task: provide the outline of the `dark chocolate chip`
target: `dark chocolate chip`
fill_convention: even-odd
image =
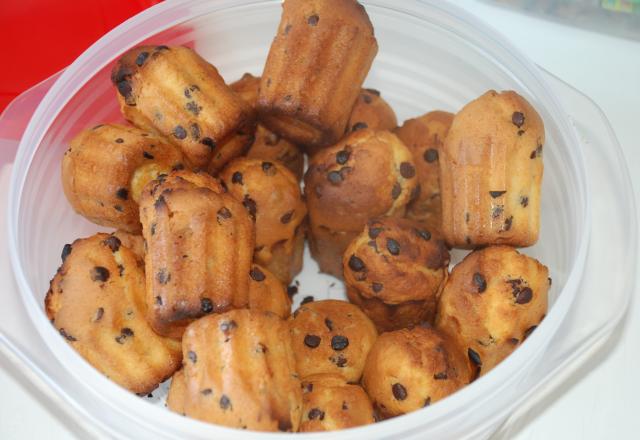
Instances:
[[[256,266],[254,266],[250,271],[250,275],[253,280],[259,282],[264,281],[266,277],[264,273]]]
[[[372,284],[372,289],[374,293],[378,293],[383,290],[383,285],[382,283],[374,282]]]
[[[512,123],[518,127],[519,128],[523,125],[525,121],[525,117],[523,113],[521,112],[514,112],[512,115]]]
[[[199,114],[202,109],[202,107],[198,105],[195,101],[190,101],[185,104],[185,106],[186,110],[196,116]]]
[[[136,65],[140,67],[144,64],[147,59],[149,55],[149,53],[145,51],[139,53],[135,61]]]
[[[529,202],[529,198],[527,196],[524,196],[520,197],[520,203],[523,207],[527,207]]]
[[[124,141],[122,138],[116,138],[115,141],[115,143],[121,144],[125,142]]]
[[[121,334],[127,337],[131,337],[134,336],[134,333],[130,328],[126,327],[121,329]]]
[[[552,278],[550,277],[548,277],[548,283],[550,287],[552,284]]]
[[[312,296],[305,296],[301,302],[301,305],[305,305],[306,304],[314,301],[314,297]]]
[[[99,307],[94,314],[92,321],[95,322],[100,321],[104,314],[104,309],[103,307]]]
[[[503,205],[496,205],[492,210],[492,218],[496,219],[502,215],[504,211],[504,209]]]
[[[185,129],[182,126],[178,125],[173,130],[173,136],[176,138],[181,140],[186,138],[187,137],[187,133]]]
[[[245,208],[248,212],[250,216],[253,220],[255,220],[257,211],[257,205],[255,201],[247,195],[245,195],[245,196],[242,203]]]
[[[303,392],[308,393],[313,391],[313,383],[305,383],[307,384],[302,384],[303,390]]]
[[[304,343],[307,347],[312,348],[317,348],[321,342],[321,338],[319,336],[315,335],[307,334],[304,339]]]
[[[406,179],[413,178],[415,175],[415,167],[411,164],[408,162],[402,162],[400,165],[400,173],[402,177]]]
[[[153,160],[154,158],[154,156],[148,152],[147,151],[143,151],[143,157],[147,159]]]
[[[123,207],[120,205],[114,205],[114,209],[117,211],[122,212],[124,211]]]
[[[333,362],[336,366],[340,368],[344,368],[345,367],[347,363],[347,359],[342,355],[344,354],[339,354],[336,356],[332,356],[329,358],[331,362]]]
[[[345,400],[344,402],[343,400],[341,408],[344,412],[345,411],[349,409],[349,408]]]
[[[160,296],[156,296],[155,299],[155,304],[159,305],[163,305],[163,301],[161,297]]]
[[[333,331],[333,323],[329,318],[325,318],[324,322],[329,331]]]
[[[61,259],[63,263],[70,254],[71,254],[72,250],[72,245],[70,244],[65,244],[61,253]]]
[[[530,159],[534,159],[542,155],[542,145],[538,145],[536,149],[532,151],[530,155]]]
[[[112,235],[103,241],[104,244],[110,248],[112,252],[117,252],[121,246],[121,242],[119,238],[118,240],[118,237]]]
[[[152,236],[155,235],[157,225],[156,223],[152,223],[150,229],[151,234]]]
[[[503,191],[489,191],[490,196],[493,198],[497,198],[506,193],[506,190],[501,190]]]
[[[336,335],[332,337],[331,341],[331,345],[332,349],[337,351],[341,351],[348,347],[349,343],[349,341],[347,337],[340,335]]]
[[[232,213],[231,212],[228,208],[224,207],[223,207],[218,210],[217,215],[217,222],[220,224],[224,220],[226,220],[232,217]]]
[[[290,298],[291,298],[298,293],[298,287],[295,285],[291,285],[287,287],[287,293],[289,297]]]
[[[368,128],[368,124],[364,122],[356,122],[352,127],[352,131],[355,131]]]
[[[211,313],[214,309],[211,299],[207,298],[201,298],[201,311],[206,314]]]
[[[281,216],[280,221],[283,224],[288,224],[291,220],[293,216],[294,212],[294,210],[293,210],[286,213]]]
[[[414,229],[414,231],[418,237],[422,238],[423,240],[428,241],[430,240],[432,236],[430,232],[426,230],[418,229]]]
[[[291,24],[287,24],[285,27],[284,31],[284,35],[287,35],[290,31],[292,27],[292,25]]]
[[[135,101],[132,95],[132,86],[126,79],[117,83],[117,87],[118,91],[123,98],[125,98],[125,103],[130,106],[135,105]]]
[[[427,397],[424,402],[423,407],[426,407],[430,405],[431,403],[431,397]]]
[[[393,187],[392,190],[391,195],[392,199],[396,200],[400,195],[402,190],[401,185],[398,183],[400,182],[395,182]]]
[[[363,100],[366,104],[371,104],[371,103],[373,99],[371,96],[366,93],[364,93],[361,95]]]
[[[207,396],[212,394],[212,389],[210,388],[205,388],[207,389],[203,389],[201,392],[202,395]]]
[[[220,326],[220,330],[224,333],[226,334],[237,327],[237,323],[233,320],[229,320],[231,321],[224,321]]]
[[[128,198],[128,190],[125,188],[120,188],[116,191],[116,195],[119,199],[123,200],[127,200]]]
[[[105,282],[109,279],[110,273],[105,267],[99,266],[95,266],[95,267],[91,269],[90,274],[92,281],[101,282]]]
[[[400,253],[400,247],[399,243],[395,240],[391,238],[387,238],[386,245],[387,249],[389,253],[395,256],[399,255]]]
[[[520,136],[522,136],[525,132],[525,130],[521,130],[521,129],[517,131],[517,135]]]
[[[200,143],[208,147],[212,150],[215,149],[216,145],[215,141],[211,138],[209,137],[205,137],[200,140]]]
[[[439,156],[438,150],[432,148],[425,151],[423,157],[426,162],[431,163],[437,161]]]
[[[381,232],[383,232],[383,228],[381,227],[370,227],[369,230],[368,234],[371,239],[376,239]]]
[[[234,184],[238,184],[243,185],[243,176],[241,172],[237,171],[233,173],[232,176],[231,182]]]
[[[342,174],[338,171],[332,171],[327,174],[327,178],[332,184],[336,185],[340,183],[343,179]]]
[[[523,340],[526,340],[533,332],[537,327],[537,325],[535,325],[530,327],[524,332],[524,336]]]
[[[354,255],[352,255],[348,261],[348,265],[351,270],[355,272],[359,272],[364,271],[366,267],[365,266],[364,262],[358,257]]]
[[[273,163],[267,161],[263,162],[262,162],[261,166],[263,171],[267,176],[271,176],[275,175],[276,171],[276,169],[273,164]]]
[[[515,302],[518,304],[526,304],[530,302],[532,298],[533,294],[532,289],[528,287],[519,290],[515,298]]]
[[[231,401],[228,396],[224,395],[221,396],[219,403],[221,409],[226,410],[233,407],[232,406]]]
[[[407,397],[407,391],[405,387],[402,384],[398,383],[394,383],[392,386],[392,393],[395,399],[401,401],[405,400]]]
[[[312,14],[314,15],[309,16],[307,20],[307,23],[312,26],[316,26],[317,25],[319,21],[319,16],[316,14]]]
[[[197,361],[197,354],[193,351],[188,351],[188,357],[191,362],[195,364]]]
[[[351,153],[348,151],[343,149],[343,150],[338,151],[338,153],[336,153],[336,160],[337,164],[342,165],[343,165],[348,162]]]
[[[67,333],[64,328],[60,328],[59,331],[60,335],[62,336],[69,341],[77,341],[77,339],[73,336]]]
[[[190,126],[190,131],[191,135],[194,140],[198,140],[200,137],[201,132],[200,129],[199,125],[195,123],[192,123]]]
[[[324,420],[325,414],[324,412],[317,408],[312,408],[308,413],[308,417],[311,421],[316,419],[320,420]]]
[[[433,376],[435,380],[444,380],[448,379],[448,375],[446,371],[442,371],[444,372],[439,372],[435,374]]]
[[[509,341],[512,345],[517,345],[519,342],[520,341],[516,338],[510,338]]]
[[[171,279],[171,275],[166,269],[162,268],[157,272],[156,277],[157,281],[161,284],[163,285],[167,284],[170,280]]]
[[[506,218],[504,222],[504,231],[508,231],[511,229],[513,221],[513,216],[509,216],[511,217]]]
[[[479,367],[482,366],[482,362],[480,357],[478,353],[472,349],[468,347],[468,357],[471,362],[475,365]]]
[[[477,272],[473,274],[473,282],[476,287],[477,287],[477,291],[478,293],[482,293],[486,290],[487,286],[486,280],[485,279],[483,275]]]

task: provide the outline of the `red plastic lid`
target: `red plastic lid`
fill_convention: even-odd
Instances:
[[[58,0],[0,0],[0,41],[2,41],[3,61],[0,70],[0,113],[14,98],[27,89],[67,66],[87,48],[104,34],[128,18],[149,7],[160,2],[160,0],[84,0],[80,1]]]

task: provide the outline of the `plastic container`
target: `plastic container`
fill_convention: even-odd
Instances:
[[[591,101],[534,66],[496,34],[458,8],[440,2],[376,0],[363,1],[374,24],[381,49],[366,84],[381,90],[402,120],[435,108],[454,111],[489,88],[515,90],[527,97],[544,119],[547,134],[542,212],[542,233],[538,245],[525,250],[549,266],[553,280],[550,313],[530,338],[505,361],[471,385],[428,408],[375,425],[323,435],[327,438],[484,438],[497,429],[516,410],[524,410],[562,372],[571,371],[579,357],[603,341],[621,319],[632,290],[636,259],[637,230],[634,204],[628,174],[616,140],[604,116]],[[197,422],[167,411],[157,398],[146,401],[123,390],[92,368],[56,333],[43,312],[43,299],[64,243],[101,229],[74,214],[62,194],[58,165],[68,141],[80,128],[120,118],[108,76],[113,60],[130,47],[142,42],[191,45],[215,65],[229,82],[247,71],[259,74],[280,16],[279,1],[220,1],[190,0],[163,3],[139,14],[102,38],[56,79],[45,82],[13,103],[0,120],[0,142],[9,145],[21,131],[20,117],[36,105],[46,88],[51,87],[25,128],[13,167],[7,221],[8,255],[13,266],[17,287],[8,284],[2,291],[4,308],[0,310],[0,339],[4,348],[29,367],[91,431],[123,438],[285,438],[284,434],[256,434]],[[318,275],[315,264],[306,256],[297,303],[306,295],[337,298],[344,294],[335,279]],[[567,105],[573,120],[559,104]],[[599,184],[590,189],[587,178]],[[6,120],[15,123],[8,132]]]

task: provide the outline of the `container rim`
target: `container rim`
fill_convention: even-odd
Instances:
[[[191,19],[223,9],[267,3],[278,3],[278,0],[220,0],[214,3],[203,0],[177,0],[159,4],[135,16],[109,32],[88,49],[62,73],[35,111],[20,142],[11,181],[8,217],[9,250],[12,264],[23,302],[31,320],[58,360],[105,404],[153,432],[159,426],[172,426],[166,434],[194,431],[210,436],[254,438],[259,434],[209,424],[185,418],[166,410],[155,407],[117,386],[94,369],[59,337],[52,326],[37,326],[36,322],[48,321],[28,283],[23,267],[18,245],[20,225],[18,221],[22,193],[30,165],[41,141],[58,114],[86,81],[126,49],[153,35]],[[582,215],[575,226],[577,241],[574,260],[562,291],[547,317],[527,341],[491,372],[426,410],[422,410],[382,422],[389,432],[406,434],[415,433],[427,424],[432,426],[451,422],[443,419],[452,414],[452,409],[461,407],[461,402],[474,402],[466,406],[465,413],[478,406],[511,384],[507,382],[501,385],[492,379],[499,374],[503,377],[517,377],[517,370],[529,359],[535,359],[545,348],[554,335],[575,297],[588,249],[591,220],[589,193],[584,157],[579,148],[575,148],[572,166],[579,187],[587,189],[576,198]],[[507,60],[514,71],[516,67],[526,76],[525,85],[539,89],[536,96],[554,118],[560,129],[565,144],[580,145],[561,105],[551,93],[537,67],[493,29],[456,5],[435,0],[407,0],[400,5],[390,0],[373,0],[362,2],[404,13],[443,28],[443,23],[436,23],[424,15],[424,7],[437,11],[450,23],[458,24],[457,30],[447,29],[495,59]],[[376,437],[382,434],[379,424],[321,434],[303,434],[310,437],[350,438],[354,436]],[[502,415],[497,410],[492,419],[487,419],[484,424],[488,425]],[[279,434],[260,433],[261,436],[279,436]],[[551,326],[552,316],[557,324]],[[489,44],[497,49],[488,49]]]

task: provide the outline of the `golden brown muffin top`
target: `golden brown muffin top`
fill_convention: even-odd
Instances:
[[[311,158],[305,177],[305,193],[312,228],[323,227],[335,230],[359,232],[370,218],[382,215],[402,215],[406,205],[411,199],[417,184],[415,165],[411,153],[397,137],[389,132],[364,129],[354,132],[333,146],[322,150]]]
[[[369,221],[364,230],[348,247],[343,258],[345,283],[350,287],[356,288],[361,296],[368,298],[377,298],[387,304],[398,304],[409,301],[418,301],[438,296],[448,272],[449,254],[443,239],[436,231],[431,232],[412,220],[380,217]]]
[[[264,311],[268,311],[273,313],[284,319],[288,318],[291,313],[291,300],[283,284],[268,270],[260,265],[253,264],[249,273],[249,308]]]
[[[357,99],[353,108],[346,128],[346,132],[367,128],[374,130],[393,130],[397,125],[397,119],[395,113],[391,107],[381,96],[380,91],[373,89],[362,89]]]
[[[368,352],[377,337],[377,332],[373,323],[358,307],[345,301],[331,300],[325,300],[308,303],[300,306],[294,313],[290,320],[291,333],[298,371],[302,379],[312,374],[325,373],[341,374],[349,382],[357,382],[360,378]]]

